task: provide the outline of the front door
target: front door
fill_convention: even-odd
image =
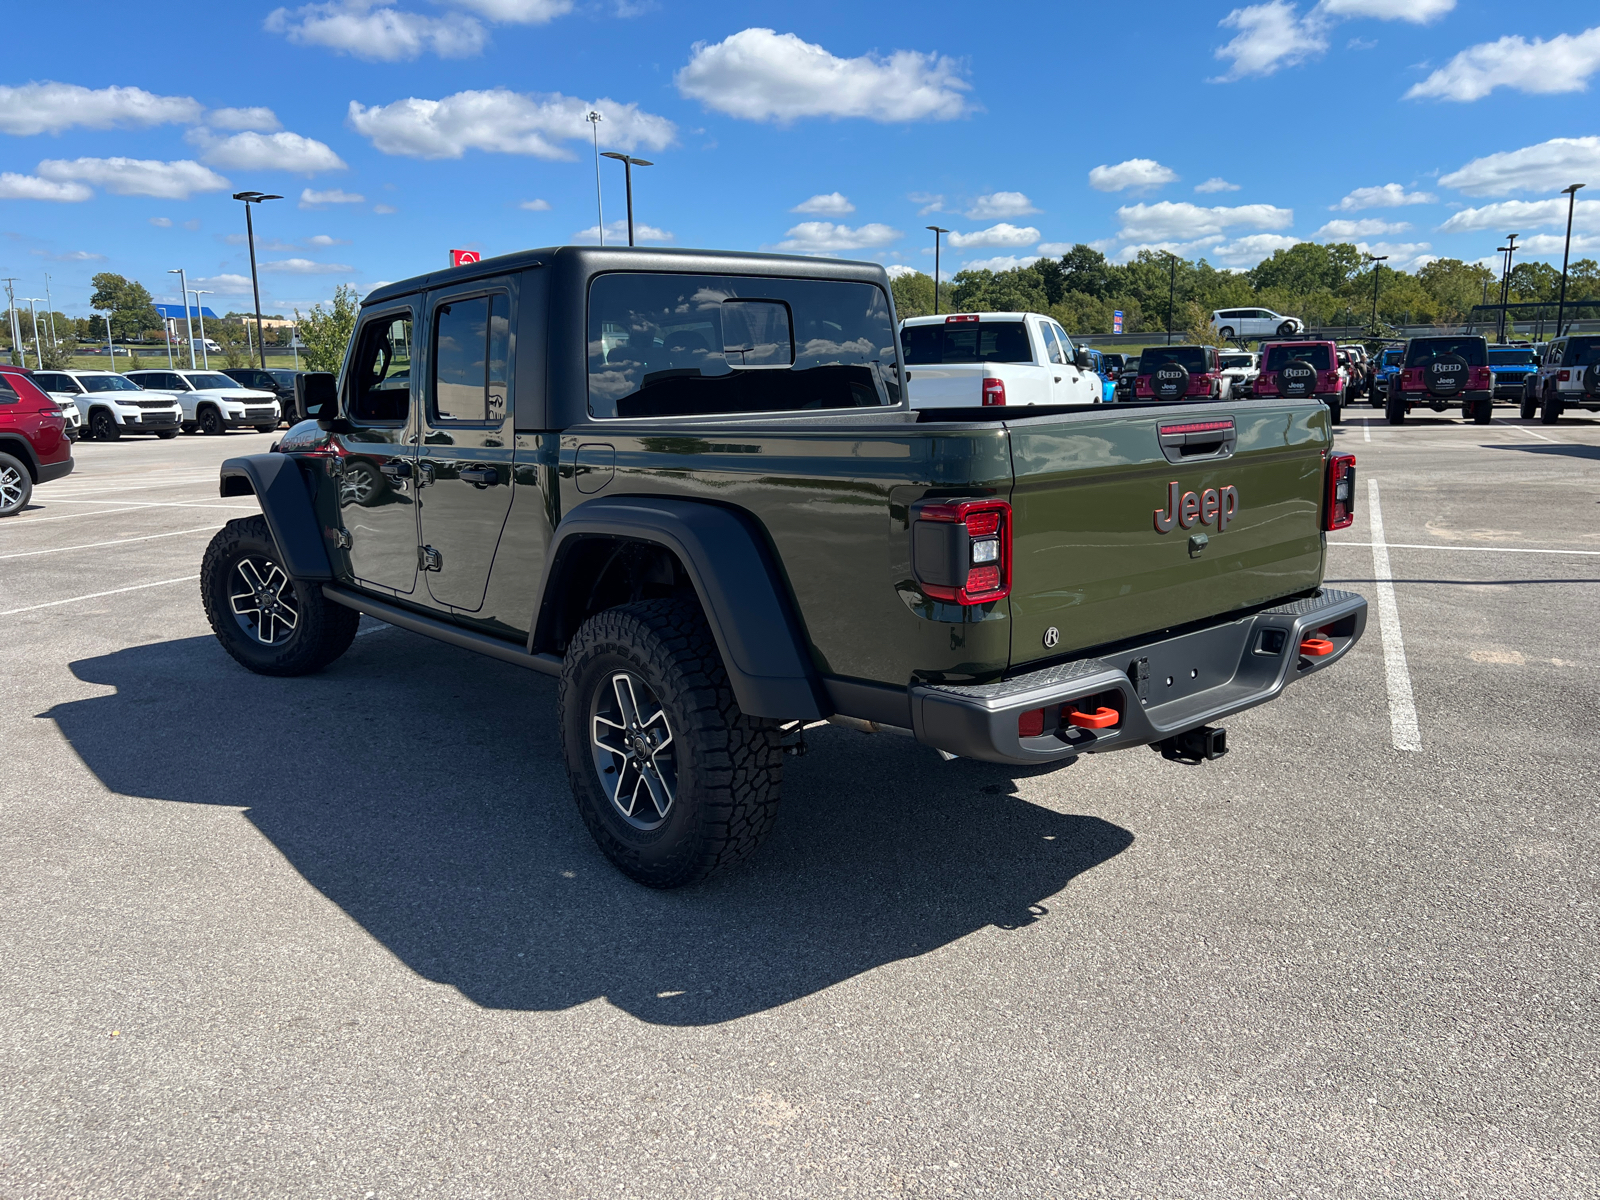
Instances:
[[[1076,364],[1076,348],[1071,339],[1059,325],[1050,322],[1046,327],[1052,336],[1052,340],[1058,348],[1058,360],[1053,363],[1052,384],[1056,396],[1055,403],[1066,404],[1099,404],[1103,398],[1100,377],[1092,371],[1079,368]]]
[[[405,595],[415,591],[418,560],[414,467],[416,454],[413,391],[413,314],[409,307],[370,316],[359,329],[356,353],[350,362],[345,407],[351,431],[331,436],[340,461],[338,473],[340,512],[352,574],[357,581]]]
[[[468,613],[482,609],[491,565],[513,496],[512,475],[514,444],[510,382],[510,289],[477,282],[461,290],[436,295],[432,301],[427,400],[422,412],[422,434],[417,467],[421,549],[419,560],[426,574],[429,595],[437,606]]]

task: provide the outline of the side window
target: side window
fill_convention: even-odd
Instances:
[[[1047,361],[1057,364],[1063,364],[1066,360],[1059,341],[1053,328],[1049,323],[1040,322],[1039,329],[1045,348]]]
[[[411,387],[412,318],[408,312],[374,318],[362,326],[358,348],[350,369],[350,418],[361,423],[402,423],[408,418]]]
[[[509,342],[508,299],[498,294],[451,301],[436,307],[434,333],[434,407],[437,420],[484,423],[503,421],[507,409]]]
[[[49,373],[35,373],[33,379],[37,387],[47,392],[63,390],[59,381],[60,377]]]
[[[9,380],[4,374],[0,374],[0,404],[10,404],[19,402],[19,395]]]
[[[1073,362],[1075,355],[1075,348],[1071,339],[1059,325],[1052,325],[1054,331],[1061,344],[1063,355],[1063,362],[1069,364]]]

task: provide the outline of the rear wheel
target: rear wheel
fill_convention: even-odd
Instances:
[[[120,427],[111,414],[105,410],[97,410],[90,417],[90,436],[92,440],[101,441],[114,441],[120,437]]]
[[[1226,340],[1232,340],[1236,334],[1232,327],[1224,326],[1219,329],[1218,333],[1220,337]]]
[[[1337,424],[1341,422],[1342,407],[1342,400],[1338,397],[1333,397],[1328,400],[1327,404],[1330,414],[1330,419],[1333,424]]]
[[[1482,399],[1473,402],[1471,406],[1472,412],[1472,419],[1475,424],[1486,425],[1491,423],[1493,406],[1492,399]]]
[[[690,884],[751,855],[776,820],[782,754],[777,723],[740,712],[713,639],[698,606],[678,600],[654,600],[606,610],[585,621],[568,647],[562,671],[558,708],[567,771],[580,814],[602,852],[624,874],[648,887],[667,888]]]
[[[1403,393],[1397,395],[1391,392],[1385,402],[1386,417],[1389,424],[1394,425],[1402,424],[1406,417],[1406,404]]]
[[[293,579],[282,563],[264,516],[255,516],[228,522],[213,538],[202,561],[201,590],[206,615],[223,648],[239,663],[257,674],[292,677],[321,669],[343,654],[354,639],[360,614],[326,599],[319,584]]]
[[[29,503],[33,486],[32,479],[25,464],[12,455],[0,453],[0,517],[10,516],[22,510]]]

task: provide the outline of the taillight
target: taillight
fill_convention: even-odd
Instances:
[[[977,323],[981,320],[978,314],[957,314],[946,317],[946,324],[965,323]]]
[[[985,378],[982,385],[982,405],[986,407],[991,406],[1006,406],[1006,390],[1004,380],[999,378]]]
[[[1330,531],[1348,527],[1353,523],[1355,504],[1355,456],[1348,454],[1335,454],[1329,456],[1327,467],[1326,497],[1323,528]]]
[[[923,592],[930,597],[970,606],[999,600],[1009,594],[1011,579],[1011,508],[1007,502],[991,499],[947,502],[923,502],[914,506],[912,528],[912,570]]]
[[[1570,371],[1563,369],[1558,373],[1558,382],[1570,382],[1571,376]]]
[[[1491,372],[1489,367],[1475,367],[1470,370],[1468,387],[1472,389],[1488,389],[1491,385]]]

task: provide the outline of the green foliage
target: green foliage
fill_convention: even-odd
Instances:
[[[143,358],[139,355],[136,349],[129,347],[129,354],[127,358],[125,370],[132,371],[144,369],[145,365]],[[115,369],[114,363],[110,369]]]
[[[951,311],[1026,311],[1041,312],[1048,308],[1048,298],[1038,274],[1029,268],[1019,268],[998,273],[987,269],[963,271],[957,274],[952,281]]]
[[[1496,299],[1495,288],[1498,279],[1494,272],[1478,264],[1469,264],[1457,259],[1437,259],[1423,266],[1412,276],[1432,300],[1440,319],[1451,322],[1463,321],[1473,306],[1483,301],[1487,285],[1491,302]],[[1387,292],[1401,276],[1385,269],[1380,285]]]
[[[1362,254],[1355,246],[1347,243],[1323,244],[1304,242],[1286,249],[1280,249],[1248,273],[1252,286],[1258,290],[1275,289],[1292,293],[1335,292],[1351,280],[1361,269]]]
[[[918,272],[899,275],[890,282],[897,316],[902,319],[915,316],[932,315],[934,307],[934,282],[931,276]]]
[[[144,330],[159,327],[162,321],[154,308],[150,293],[140,284],[110,271],[95,274],[91,281],[95,289],[90,300],[90,307],[111,314],[113,334],[117,340],[125,340],[139,336]]]
[[[225,321],[213,323],[207,331],[222,349],[227,369],[249,366],[247,341],[244,335],[244,325]]]
[[[336,372],[340,369],[355,326],[357,314],[357,298],[353,289],[345,285],[338,285],[330,308],[326,309],[319,303],[304,315],[295,309],[295,317],[305,349],[302,354],[303,365],[307,370]]]

